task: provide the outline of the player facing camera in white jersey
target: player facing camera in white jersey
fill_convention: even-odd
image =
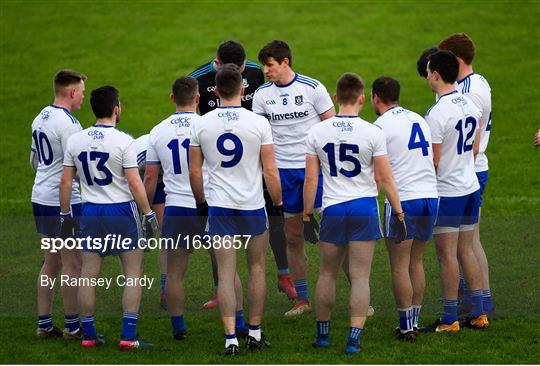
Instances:
[[[206,114],[192,124],[190,156],[190,182],[197,204],[208,202],[208,234],[215,239],[219,238],[214,248],[218,267],[218,302],[225,331],[226,341],[223,354],[230,355],[238,353],[238,343],[235,333],[235,311],[236,303],[235,292],[236,250],[230,245],[226,245],[226,239],[238,235],[247,235],[252,236],[247,245],[249,281],[248,288],[249,316],[249,333],[246,344],[248,349],[267,348],[269,343],[261,332],[261,327],[266,291],[265,268],[265,255],[268,244],[267,221],[261,176],[263,174],[269,192],[275,205],[282,205],[279,176],[275,163],[271,129],[267,119],[241,107],[242,78],[238,66],[226,63],[216,74],[216,88],[221,100],[220,107]],[[205,161],[208,171],[208,187],[203,187],[202,165]]]
[[[487,148],[491,131],[491,109],[491,89],[486,79],[482,76],[474,72],[472,64],[475,54],[475,46],[472,40],[464,33],[458,33],[445,38],[439,45],[439,49],[449,50],[455,54],[459,63],[459,71],[457,81],[457,89],[469,98],[481,112],[481,116],[478,122],[479,123],[478,134],[476,138],[479,144],[475,162],[475,170],[480,186],[480,205],[482,205],[484,192],[488,179],[488,160],[485,152]],[[491,294],[489,280],[489,270],[487,258],[480,240],[479,220],[475,227],[475,231],[473,248],[482,272],[482,285],[484,310],[490,315],[494,313],[494,307]],[[470,306],[470,297],[467,292],[467,287],[463,278],[460,278],[460,288],[464,294],[463,298],[466,304]]]
[[[306,177],[303,189],[304,210],[303,216],[306,241],[316,241],[316,230],[313,215],[319,171],[322,170],[324,183],[322,204],[323,212],[320,230],[320,269],[315,298],[317,323],[317,334],[313,346],[324,348],[329,347],[330,320],[332,308],[335,300],[335,282],[342,262],[347,259],[351,284],[350,305],[350,325],[345,352],[351,354],[362,351],[360,338],[366,319],[370,298],[369,280],[372,260],[376,240],[382,237],[377,200],[378,192],[377,185],[382,185],[397,218],[394,224],[395,241],[399,243],[406,238],[406,230],[404,217],[387,155],[385,138],[381,129],[357,117],[365,101],[363,82],[357,74],[345,73],[338,81],[335,99],[339,106],[339,114],[312,127],[307,138]]]
[[[92,108],[97,120],[94,125],[71,136],[68,142],[64,157],[64,166],[60,186],[60,203],[62,223],[62,230],[69,231],[73,225],[70,208],[71,186],[76,173],[80,175],[84,205],[81,213],[80,224],[81,236],[89,239],[84,242],[81,278],[90,280],[99,276],[104,255],[119,255],[124,277],[139,279],[142,275],[142,261],[143,251],[138,244],[142,233],[137,204],[144,216],[143,225],[149,238],[158,231],[158,223],[154,212],[150,208],[138,170],[134,139],[129,135],[115,128],[120,119],[121,108],[117,89],[111,86],[105,86],[92,91],[90,101]],[[124,286],[123,303],[124,314],[120,349],[144,348],[151,345],[137,338],[136,327],[141,296],[140,281],[136,281],[135,286]],[[81,321],[84,334],[82,346],[86,348],[102,345],[104,341],[97,333],[94,325],[95,285],[87,285],[79,287],[79,304],[82,317]],[[120,245],[109,247],[98,245],[106,236],[115,234],[129,240]]]
[[[393,229],[396,218],[392,213],[389,203],[385,203],[385,230],[386,244],[390,261],[394,294],[399,320],[399,331],[395,332],[398,339],[411,342],[416,340],[419,315],[423,301],[425,286],[425,277],[423,265],[423,255],[434,228],[438,204],[437,183],[433,160],[431,132],[424,118],[415,113],[399,106],[400,86],[398,81],[390,77],[380,77],[372,83],[371,101],[378,118],[374,124],[382,129],[385,137],[388,155],[398,190],[403,210],[406,216],[407,232],[407,240],[396,246],[394,239],[396,234]]]
[[[458,332],[460,328],[457,316],[459,273],[460,264],[471,291],[472,304],[471,317],[466,324],[475,328],[485,328],[489,324],[482,305],[482,277],[473,248],[474,225],[478,222],[480,195],[479,185],[474,170],[474,162],[473,149],[476,131],[481,113],[472,102],[454,88],[459,69],[458,61],[454,54],[448,51],[438,51],[430,56],[427,68],[427,80],[432,90],[437,94],[438,100],[427,112],[426,119],[432,133],[434,163],[437,174],[437,187],[440,198],[436,226],[434,231],[437,254],[439,259],[444,308],[444,316],[432,327],[436,331]]]
[[[53,103],[42,110],[32,123],[32,138],[30,160],[32,166],[36,173],[31,199],[37,232],[43,237],[61,237],[59,215],[60,211],[59,200],[59,190],[64,153],[69,137],[83,128],[71,112],[80,109],[84,96],[86,76],[73,70],[60,70],[54,77],[53,84],[55,97]],[[42,286],[38,280],[37,293],[38,317],[38,326],[36,333],[38,337],[63,337],[67,339],[79,339],[83,336],[80,328],[76,286],[61,286],[65,318],[65,327],[63,332],[53,326],[52,315],[53,289],[48,286]],[[56,278],[58,273],[62,268],[62,275],[77,279],[80,275],[81,253],[77,250],[62,249],[58,252],[44,251],[44,260],[38,278]],[[74,220],[78,220],[81,208],[81,200],[78,183],[74,181],[69,185],[73,196],[70,202]],[[77,231],[63,234],[68,236],[78,235]]]
[[[301,214],[303,210],[302,191],[305,175],[305,143],[308,131],[314,125],[334,115],[335,112],[332,101],[323,85],[316,80],[296,73],[292,70],[292,53],[286,42],[275,40],[263,47],[259,53],[259,60],[263,65],[263,71],[268,81],[255,92],[253,103],[253,112],[268,117],[272,130],[276,152],[276,162],[279,169],[282,187],[285,217],[284,229],[287,241],[287,255],[291,274],[297,293],[296,305],[284,315],[294,316],[309,312],[311,308],[309,301],[307,278],[307,267],[302,230],[302,221]],[[315,208],[320,208],[322,197],[322,176],[318,186]]]

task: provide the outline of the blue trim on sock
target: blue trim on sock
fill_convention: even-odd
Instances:
[[[132,340],[136,338],[136,328],[138,319],[138,315],[139,314],[135,313],[124,312],[124,314],[122,324],[122,339],[125,340]]]
[[[186,328],[184,316],[182,315],[178,315],[180,316],[171,316],[171,324],[173,329],[173,333],[175,334],[179,332],[184,333],[186,332]]]
[[[94,317],[93,315],[91,316],[82,316],[80,319],[83,332],[86,338],[92,339],[96,339],[97,337],[96,331],[94,323]]]
[[[47,315],[38,316],[38,327],[44,329],[48,329],[52,327],[53,327],[52,316],[51,314],[45,314]]]
[[[80,326],[79,315],[77,314],[73,314],[75,315],[66,315],[64,316],[64,320],[65,328],[70,332],[74,332],[78,330]]]
[[[309,297],[309,293],[308,288],[307,279],[300,279],[294,281],[294,285],[297,293],[297,299],[301,300],[305,300],[307,301]]]
[[[278,269],[277,274],[279,275],[277,276],[288,275],[290,274],[289,269],[290,268],[287,268],[283,269]]]

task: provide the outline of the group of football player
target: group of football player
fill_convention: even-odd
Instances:
[[[170,98],[176,110],[137,141],[117,128],[122,110],[118,89],[109,85],[92,90],[89,101],[97,122],[85,130],[71,113],[82,107],[86,76],[73,70],[60,70],[54,77],[55,102],[43,109],[33,121],[31,163],[37,173],[31,199],[37,230],[43,237],[106,239],[107,235],[131,239],[127,245],[94,246],[92,240],[83,241],[83,250],[45,251],[40,277],[55,278],[60,272],[69,278],[84,279],[78,286],[61,285],[66,329],[55,328],[52,321],[53,286],[38,285],[38,336],[82,340],[82,346],[89,348],[105,344],[104,336],[96,332],[94,318],[96,283],[105,255],[118,255],[125,278],[141,279],[144,249],[140,241],[158,236],[174,239],[175,246],[160,249],[161,306],[169,312],[174,340],[186,339],[183,281],[195,237],[207,243],[216,290],[204,308],[219,307],[225,333],[224,355],[238,354],[238,337],[245,338],[248,350],[263,349],[271,346],[261,329],[266,295],[266,249],[271,245],[277,267],[279,290],[296,303],[284,316],[299,316],[311,312],[304,242],[319,244],[320,264],[314,299],[317,329],[313,347],[330,348],[330,320],[340,268],[350,283],[350,324],[345,350],[348,355],[362,351],[361,333],[371,309],[369,278],[376,240],[384,237],[390,260],[392,281],[399,322],[395,336],[400,340],[414,343],[420,332],[458,332],[462,326],[485,329],[494,311],[489,284],[488,262],[479,237],[479,213],[488,176],[487,147],[491,126],[491,90],[485,78],[473,72],[474,42],[463,32],[446,37],[438,46],[424,50],[416,65],[437,98],[424,118],[400,105],[400,83],[388,75],[377,78],[371,85],[371,104],[379,118],[372,124],[357,116],[366,103],[364,82],[356,73],[345,73],[339,78],[333,98],[339,108],[338,113],[323,83],[292,70],[292,51],[286,42],[277,39],[264,46],[257,55],[262,66],[247,60],[244,48],[235,40],[220,44],[215,59],[173,82]],[[429,327],[418,326],[426,282],[423,265],[423,254],[433,234],[439,263],[444,315]],[[142,290],[141,284],[133,280],[134,285],[124,287],[122,336],[119,345],[122,350],[153,347],[138,337],[136,329]],[[244,321],[242,284],[237,272],[237,242],[245,245],[249,278],[247,287],[248,315]],[[377,198],[381,189],[385,194],[384,224],[381,230]]]

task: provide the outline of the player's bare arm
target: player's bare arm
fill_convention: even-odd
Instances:
[[[145,215],[151,212],[151,208],[146,195],[145,188],[139,174],[138,168],[125,168],[124,173],[128,183],[129,189],[135,201],[142,212]]]
[[[382,187],[389,202],[396,213],[403,213],[396,184],[393,176],[389,160],[387,155],[380,156],[374,156],[374,164],[375,176],[377,180],[377,185]]]
[[[323,121],[334,116],[335,116],[336,112],[334,107],[332,107],[332,108],[325,112],[319,115],[321,121]]]
[[[144,177],[144,185],[146,193],[147,198],[149,202],[153,202],[156,190],[159,172],[160,164],[147,164],[146,167]]]
[[[73,181],[76,171],[76,167],[68,167],[64,166],[61,178],[60,187],[60,208],[62,213],[66,213],[70,211],[71,203],[72,185]]]
[[[316,195],[317,189],[320,164],[318,157],[316,155],[306,154],[306,169],[304,185],[303,189],[303,193],[304,209],[303,216],[306,217],[313,213],[314,209],[314,203]]]
[[[441,154],[441,144],[432,143],[433,155],[433,160],[435,169],[437,169],[438,166],[440,162]]]
[[[277,206],[282,205],[282,197],[281,184],[278,170],[275,161],[274,146],[273,144],[261,145],[261,159],[263,170],[263,175],[269,192],[273,202]]]
[[[202,172],[203,156],[201,148],[197,146],[190,146],[189,169],[189,175],[191,188],[197,203],[201,203],[205,201],[205,197],[203,183],[203,176]]]

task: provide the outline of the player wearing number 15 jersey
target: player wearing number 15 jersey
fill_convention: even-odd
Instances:
[[[223,238],[238,235],[247,235],[252,236],[247,245],[249,280],[249,333],[246,344],[249,349],[263,348],[269,345],[261,331],[261,327],[266,291],[265,268],[265,255],[268,244],[267,220],[261,175],[264,175],[268,190],[275,205],[282,205],[279,177],[275,162],[271,128],[267,119],[241,107],[240,102],[242,80],[239,68],[233,64],[226,64],[218,72],[216,78],[217,91],[221,100],[221,106],[198,119],[192,126],[190,156],[190,182],[197,203],[208,202],[208,231],[211,236]],[[214,249],[218,267],[218,301],[226,336],[224,355],[236,354],[238,350],[238,342],[235,333],[235,314],[236,302],[235,291],[236,249],[230,245],[230,238],[228,244],[218,242]],[[208,172],[208,186],[203,188],[202,165],[206,161]]]
[[[431,128],[433,145],[434,163],[437,170],[438,193],[440,197],[438,214],[435,231],[435,242],[440,264],[440,269],[444,306],[444,315],[433,328],[437,331],[458,332],[460,327],[457,318],[457,312],[459,273],[458,259],[469,286],[472,302],[471,320],[467,324],[477,328],[485,328],[489,324],[482,305],[482,281],[481,274],[473,248],[474,225],[478,222],[480,195],[479,185],[474,169],[473,143],[481,113],[472,102],[453,87],[458,74],[459,64],[455,55],[448,51],[439,51],[430,56],[427,69],[427,79],[431,88],[437,95],[438,99],[435,105],[426,113],[426,120]]]
[[[386,245],[389,252],[394,292],[399,318],[399,331],[396,335],[401,340],[414,342],[417,334],[418,319],[423,300],[425,285],[423,262],[423,253],[432,234],[437,212],[438,201],[437,184],[433,160],[431,132],[425,120],[417,114],[399,106],[400,85],[398,81],[389,77],[380,77],[372,83],[372,103],[376,114],[380,116],[374,123],[384,131],[389,159],[399,192],[402,207],[405,213],[407,228],[407,240],[396,246],[394,240],[396,234],[391,230],[396,219],[391,210],[389,203],[385,203],[385,229]]]
[[[42,236],[56,237],[60,234],[59,208],[59,188],[62,170],[63,158],[69,136],[83,129],[76,118],[71,115],[71,111],[80,109],[84,96],[86,76],[78,72],[70,70],[61,70],[55,75],[53,84],[55,96],[53,104],[44,108],[32,123],[31,163],[36,171],[36,175],[32,192],[32,205],[37,230]],[[56,278],[61,267],[64,276],[79,277],[80,271],[80,251],[63,249],[58,253],[53,253],[48,250],[44,251],[44,259],[39,278],[45,276]],[[36,333],[38,337],[62,336],[62,332],[57,328],[53,326],[51,311],[54,291],[48,286],[41,286],[38,280],[37,294],[38,312],[38,327]],[[63,334],[66,339],[80,338],[82,334],[79,330],[77,291],[77,286],[62,286],[62,294],[65,316],[65,328]],[[71,208],[77,221],[81,208],[81,199],[77,182],[72,182],[71,187],[72,197]]]
[[[135,201],[144,215],[143,223],[149,236],[158,230],[156,215],[150,208],[138,170],[134,139],[129,135],[115,128],[120,119],[121,108],[117,89],[111,86],[105,86],[92,91],[90,102],[97,120],[95,125],[75,134],[69,139],[64,157],[64,166],[60,186],[60,199],[62,226],[67,226],[70,221],[69,201],[71,193],[70,187],[73,179],[78,171],[81,181],[84,204],[81,214],[81,236],[91,239],[83,242],[83,262],[81,272],[81,278],[95,278],[99,275],[104,255],[112,254],[120,256],[124,277],[139,279],[142,275],[142,262],[143,250],[138,244],[142,229]],[[151,345],[137,338],[136,328],[141,295],[140,281],[137,285],[124,287],[123,302],[124,316],[120,349],[129,349],[145,347]],[[87,348],[101,345],[104,341],[97,334],[94,324],[95,286],[84,286],[79,289],[79,303],[81,311],[84,336],[82,346]],[[112,235],[121,240],[106,241]]]
[[[317,334],[313,347],[328,348],[330,339],[330,317],[335,298],[335,282],[342,261],[348,260],[351,286],[350,303],[350,326],[345,353],[350,354],[361,352],[360,336],[365,324],[370,298],[369,278],[375,243],[381,236],[377,199],[378,193],[376,181],[382,185],[394,210],[399,217],[396,223],[400,228],[396,234],[396,241],[401,242],[406,236],[403,213],[388,159],[384,135],[381,129],[357,117],[365,101],[363,82],[357,74],[346,73],[338,80],[335,100],[339,103],[339,114],[312,127],[307,137],[306,176],[304,187],[304,226],[307,240],[312,242],[314,225],[313,212],[319,169],[323,171],[323,212],[320,231],[320,271],[316,289]]]

